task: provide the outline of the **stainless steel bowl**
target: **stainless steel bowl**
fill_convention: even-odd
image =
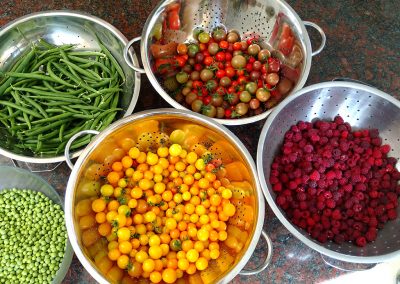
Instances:
[[[64,204],[56,190],[43,179],[39,176],[28,171],[19,168],[7,166],[0,166],[0,191],[7,189],[28,189],[40,192],[42,193],[56,204],[58,204],[64,208]],[[58,284],[62,282],[69,268],[72,261],[73,255],[73,251],[70,243],[67,238],[65,253],[59,269],[54,278],[51,284]]]
[[[377,239],[363,247],[358,247],[350,243],[337,244],[332,242],[322,244],[310,237],[307,232],[294,225],[286,218],[285,214],[275,202],[275,194],[269,181],[271,164],[276,154],[278,153],[286,131],[299,120],[310,121],[316,118],[331,120],[337,115],[341,115],[355,129],[375,128],[379,130],[382,140],[391,145],[392,149],[389,155],[398,159],[400,158],[400,128],[399,124],[400,118],[400,102],[394,98],[372,87],[350,82],[327,82],[313,85],[305,88],[297,92],[278,106],[274,112],[267,119],[260,136],[257,153],[257,167],[263,191],[268,203],[282,224],[295,236],[311,248],[331,258],[348,262],[359,263],[375,263],[387,261],[400,256],[400,236],[399,232],[400,218],[387,222],[383,229],[378,231]],[[400,169],[400,161],[396,166]],[[400,214],[400,206],[396,210]]]
[[[157,78],[152,67],[153,59],[150,49],[153,38],[153,29],[156,24],[162,23],[166,10],[171,4],[180,3],[181,7],[180,20],[182,28],[178,31],[168,31],[168,41],[183,42],[193,41],[193,30],[198,27],[210,33],[216,27],[224,26],[228,30],[235,30],[246,39],[255,34],[259,35],[262,46],[272,51],[276,49],[277,39],[276,34],[284,23],[289,24],[300,46],[303,58],[302,63],[298,66],[300,75],[292,90],[289,94],[303,87],[309,74],[312,57],[322,51],[326,42],[325,34],[319,26],[310,22],[303,22],[292,8],[284,0],[248,1],[233,1],[223,0],[219,1],[179,0],[164,0],[156,7],[149,16],[144,26],[141,37],[132,39],[127,45],[124,53],[126,54],[134,42],[141,40],[141,53],[144,69],[138,67],[130,62],[126,56],[127,63],[135,70],[141,73],[146,73],[152,85],[163,98],[172,106],[179,109],[185,109],[185,107],[176,101],[166,92]],[[273,108],[258,115],[239,119],[214,119],[220,123],[227,125],[237,125],[251,123],[263,119],[269,115]],[[305,26],[313,27],[320,33],[322,38],[321,45],[313,52],[310,39]]]
[[[17,19],[9,23],[0,30],[0,71],[7,71],[14,63],[19,56],[33,43],[43,38],[49,42],[57,45],[68,44],[76,44],[76,49],[83,50],[100,50],[96,36],[107,47],[123,69],[126,76],[126,82],[123,88],[123,93],[119,105],[124,110],[119,113],[119,118],[131,114],[136,104],[138,98],[140,87],[140,75],[134,72],[125,62],[122,52],[128,41],[122,33],[118,31],[115,27],[101,19],[85,13],[73,11],[47,11],[45,12],[33,13]],[[41,157],[29,156],[16,150],[3,145],[4,140],[0,142],[0,154],[16,160],[32,163],[51,163],[63,161],[65,159],[63,153],[55,157]],[[127,55],[132,61],[137,62],[134,52],[130,51]],[[72,154],[75,157],[79,156],[80,150]]]
[[[114,123],[95,137],[89,145],[85,148],[74,166],[68,182],[65,201],[66,207],[66,218],[68,234],[73,248],[79,260],[90,274],[100,283],[109,283],[106,274],[101,272],[96,266],[88,251],[83,245],[81,238],[82,232],[79,228],[75,208],[78,202],[96,196],[98,191],[88,191],[87,187],[92,185],[100,187],[102,180],[101,175],[106,174],[108,165],[112,162],[114,156],[124,147],[120,142],[128,138],[136,140],[139,147],[154,147],[162,138],[165,144],[168,140],[168,135],[175,129],[183,127],[193,135],[189,143],[193,146],[207,148],[215,157],[219,157],[229,165],[233,161],[243,163],[243,177],[235,177],[235,181],[246,180],[251,187],[242,191],[250,196],[254,196],[254,203],[252,207],[254,219],[248,230],[248,237],[242,240],[244,245],[240,252],[232,257],[227,255],[232,261],[226,270],[215,276],[213,283],[227,283],[238,274],[248,275],[257,273],[265,269],[271,260],[272,252],[272,244],[265,232],[262,232],[265,210],[265,205],[258,179],[254,162],[246,148],[235,135],[223,126],[206,117],[185,110],[167,109],[157,109],[159,110],[144,111],[122,119]],[[267,258],[258,269],[247,271],[242,270],[252,254],[260,237],[261,233],[267,242],[268,248]],[[130,150],[128,146],[122,151],[124,155]],[[214,266],[209,273],[215,273]],[[222,257],[222,261],[227,259]]]

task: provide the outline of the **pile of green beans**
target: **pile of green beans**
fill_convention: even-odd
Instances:
[[[51,283],[60,267],[66,250],[67,235],[64,218],[64,213],[60,205],[53,203],[50,199],[40,192],[30,190],[4,189],[0,193],[0,283]]]
[[[74,45],[66,45],[56,46],[41,39],[22,55],[8,72],[0,72],[0,126],[6,129],[8,134],[17,141],[12,145],[24,152],[28,152],[35,156],[53,156],[62,153],[69,138],[81,130],[94,129],[100,131],[109,125],[115,118],[119,110],[118,105],[125,78],[123,70],[111,53],[103,44],[99,42],[100,51],[76,51]],[[87,135],[78,139],[72,144],[71,149],[77,149],[89,143],[91,137]]]

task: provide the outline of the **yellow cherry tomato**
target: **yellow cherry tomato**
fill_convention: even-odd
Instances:
[[[155,263],[153,259],[149,258],[150,259],[147,259],[143,262],[142,267],[143,271],[147,272],[151,272],[153,271],[155,267]]]
[[[189,250],[186,254],[186,257],[188,261],[193,263],[196,262],[199,257],[199,252],[197,250],[193,249]]]
[[[169,283],[174,283],[176,281],[177,277],[177,275],[175,270],[170,268],[166,268],[162,273],[162,278],[164,282]]]

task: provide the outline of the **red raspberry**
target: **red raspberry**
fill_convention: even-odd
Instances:
[[[314,181],[318,181],[320,178],[320,174],[319,172],[314,170],[310,176],[310,179]]]

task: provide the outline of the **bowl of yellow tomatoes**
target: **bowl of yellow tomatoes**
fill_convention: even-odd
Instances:
[[[209,118],[185,110],[169,109],[159,109],[139,113],[119,120],[97,135],[84,150],[74,166],[68,182],[65,203],[67,230],[73,248],[78,258],[89,273],[100,283],[135,283],[142,280],[153,283],[227,283],[238,274],[255,274],[266,268],[271,259],[272,248],[270,239],[262,230],[265,211],[265,203],[258,180],[256,168],[249,152],[236,136],[226,128]],[[250,271],[243,269],[253,252],[261,235],[266,238],[268,246],[267,258],[259,268]]]

